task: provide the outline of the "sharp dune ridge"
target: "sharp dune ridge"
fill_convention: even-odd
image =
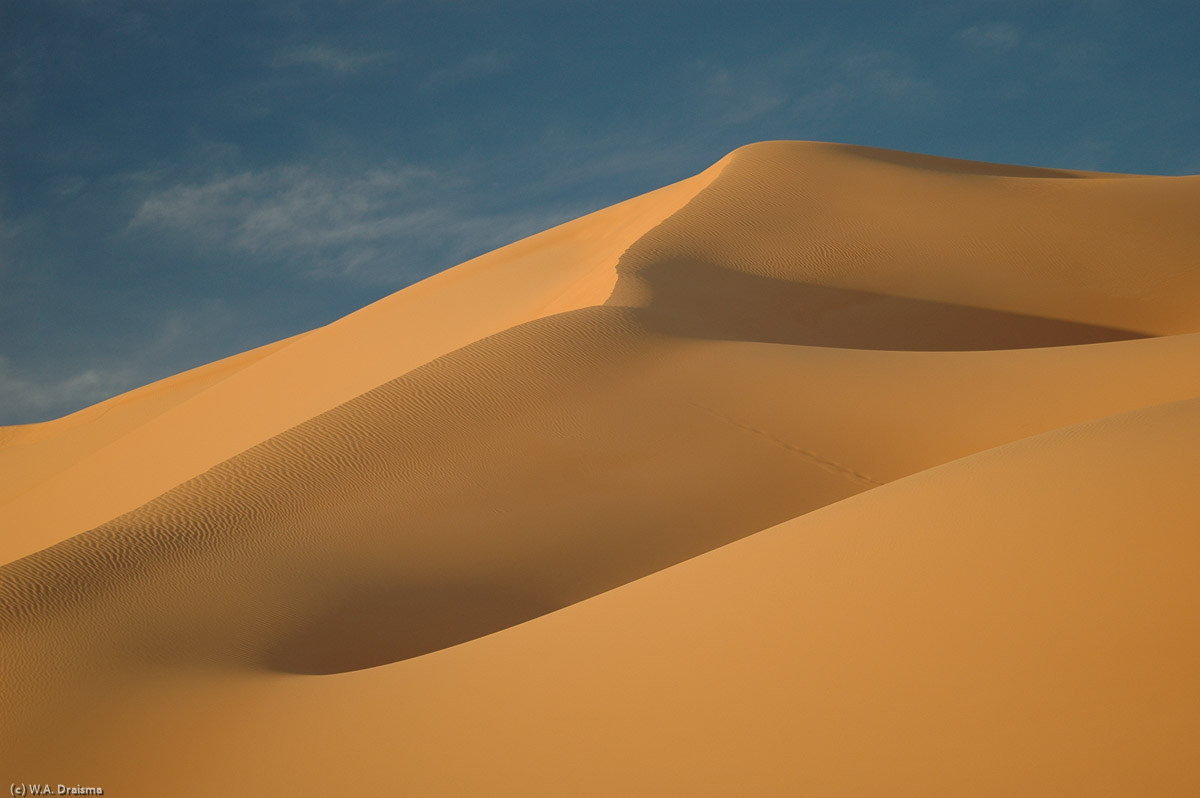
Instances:
[[[330,325],[163,380],[54,421],[0,430],[0,770],[33,781],[101,784],[113,794],[210,795],[231,781],[271,795],[354,787],[423,795],[803,794],[1192,795],[1200,786],[1190,755],[1200,741],[1200,660],[1196,482],[1200,481],[1200,177],[1156,177],[1008,166],[817,142],[762,142],[735,151],[701,174],[514,243],[418,283]]]

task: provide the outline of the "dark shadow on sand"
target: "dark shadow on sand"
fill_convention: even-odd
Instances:
[[[415,587],[398,585],[357,586],[318,615],[304,620],[268,651],[263,665],[272,670],[296,674],[323,675],[359,670],[412,658],[493,633],[557,609],[511,593],[472,585]]]
[[[638,315],[651,327],[667,334],[687,337],[872,350],[949,351],[1020,349],[1088,344],[1151,337],[1139,332],[1052,318],[770,278],[739,272],[694,260],[660,262],[641,268],[635,275],[623,274],[608,304],[622,306],[624,297],[649,294],[649,301],[628,302],[643,306]]]

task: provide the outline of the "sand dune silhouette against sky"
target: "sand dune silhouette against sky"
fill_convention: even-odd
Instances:
[[[108,795],[208,795],[237,788],[293,795],[367,788],[403,795],[1190,795],[1200,791],[1199,669],[1200,455],[1200,177],[1153,177],[996,165],[836,144],[769,141],[740,148],[699,175],[521,240],[418,283],[325,327],[168,378],[54,421],[0,430],[0,763],[20,781],[102,785]]]

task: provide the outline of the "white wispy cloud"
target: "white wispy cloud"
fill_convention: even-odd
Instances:
[[[250,262],[283,262],[311,276],[352,278],[370,282],[395,282],[397,274],[430,273],[537,231],[548,215],[544,210],[490,211],[474,209],[467,182],[416,166],[388,163],[361,170],[295,164],[214,175],[205,180],[167,184],[159,178],[152,180],[125,229],[129,234],[165,233],[181,245],[195,245],[241,253]]]
[[[53,176],[46,181],[46,188],[52,195],[62,198],[69,198],[77,196],[88,184],[87,179],[79,175],[66,174]]]
[[[85,361],[74,352],[63,352],[63,357],[46,357],[53,349],[43,349],[38,357],[12,358],[0,353],[0,424],[37,422],[60,417],[127,391],[245,348],[234,331],[242,320],[221,300],[204,300],[190,305],[176,307],[160,313],[154,321],[147,322],[141,335],[134,335],[91,354]]]
[[[350,75],[370,66],[389,60],[392,54],[385,51],[357,51],[339,48],[322,43],[299,46],[293,46],[276,53],[271,60],[271,65],[277,69],[301,66],[310,66],[325,70],[339,76]]]
[[[347,176],[321,173],[306,166],[290,165],[277,168],[216,177],[196,183],[174,185],[155,192],[142,201],[130,222],[130,228],[168,227],[192,232],[214,244],[225,242],[248,252],[285,252],[293,249],[383,238],[419,221],[430,209],[422,209],[402,217],[388,213],[395,199],[408,187],[431,178],[433,174],[421,169],[402,167],[374,169],[360,175]]]
[[[136,379],[128,369],[107,371],[96,368],[88,368],[63,376],[40,377],[21,372],[14,367],[9,359],[0,354],[0,406],[6,419],[20,419],[25,423],[56,418],[103,400],[136,385]]]
[[[958,30],[953,36],[954,41],[963,46],[982,50],[1001,51],[1013,49],[1021,43],[1022,38],[1020,29],[1014,25],[1003,22],[988,22]]]

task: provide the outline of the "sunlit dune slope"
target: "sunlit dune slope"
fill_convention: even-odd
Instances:
[[[741,148],[698,176],[523,240],[413,286],[327,327],[163,381],[51,423],[7,431],[0,461],[0,751],[49,778],[150,794],[174,773],[199,773],[171,791],[204,796],[231,780],[268,793],[326,791],[351,772],[357,786],[421,795],[804,794],[1189,794],[1199,785],[1183,763],[1200,741],[1196,644],[1182,631],[1197,623],[1195,483],[1200,475],[1200,232],[1198,179],[1124,176],[984,164],[831,144],[773,142]]]
[[[721,163],[701,175],[575,220],[482,256],[416,284],[321,329],[150,385],[54,422],[0,430],[0,530],[0,562],[28,554],[130,510],[241,451],[448,352],[509,327],[547,315],[603,302],[613,290],[616,259],[633,241],[683,204],[720,170]],[[80,499],[65,503],[55,499],[67,493]]]

